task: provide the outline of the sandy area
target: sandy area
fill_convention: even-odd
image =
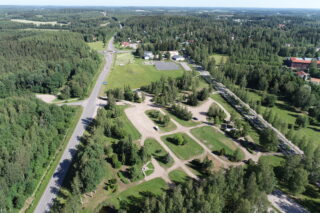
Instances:
[[[301,206],[293,200],[279,190],[276,190],[276,191],[269,195],[268,194],[268,198],[269,202],[281,212],[284,213],[308,213],[308,211],[306,210]]]
[[[55,95],[41,94],[36,94],[36,97],[41,100],[47,103],[52,103],[52,101],[54,101],[57,97]]]

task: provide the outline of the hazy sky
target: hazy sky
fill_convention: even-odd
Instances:
[[[72,6],[76,5],[81,6],[89,5],[94,6],[168,6],[191,7],[196,7],[194,6],[203,7],[254,7],[277,8],[320,8],[320,0],[0,0],[0,5],[68,5]]]

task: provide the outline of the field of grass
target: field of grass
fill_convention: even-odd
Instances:
[[[169,177],[172,182],[181,183],[185,182],[188,178],[188,175],[184,172],[182,170],[176,169],[178,170],[174,170],[169,173]]]
[[[135,61],[134,55],[131,53],[120,53],[116,55],[116,60],[114,61],[116,61],[115,65],[118,66],[123,66],[129,64],[136,62]]]
[[[175,134],[163,136],[161,138],[166,144],[179,158],[184,160],[188,160],[195,156],[200,155],[204,151],[201,146],[197,144],[194,140],[187,135],[183,133],[177,133],[183,135],[187,142],[186,144],[180,146],[175,144],[169,140],[177,134]]]
[[[57,21],[47,22],[36,21],[21,19],[11,19],[12,22],[16,22],[26,24],[33,24],[38,26],[43,25],[56,25],[63,26],[68,24],[66,24],[58,23]]]
[[[214,58],[216,63],[216,65],[220,65],[222,61],[224,63],[228,60],[229,56],[225,55],[218,54],[214,54],[210,56],[210,58]]]
[[[102,41],[98,41],[94,42],[87,43],[89,46],[90,47],[94,50],[99,51],[101,51],[107,48],[105,47],[104,46],[104,45]]]
[[[164,149],[158,142],[158,141],[152,138],[147,138],[144,143],[144,147],[147,149],[148,153],[154,157],[160,164],[160,165],[168,168],[172,166],[173,164],[173,160],[171,159],[169,163],[165,164],[161,162],[161,157],[164,157],[167,153]]]
[[[237,148],[236,144],[230,139],[210,126],[203,126],[205,127],[196,128],[192,129],[191,132],[192,134],[207,146],[210,150],[218,152],[222,149],[224,149],[227,155],[232,156],[233,156],[234,152]],[[244,154],[241,150],[241,158],[244,159]]]
[[[120,121],[121,120],[123,122],[124,128],[125,129],[127,133],[131,135],[133,140],[139,140],[141,138],[141,134],[139,132],[127,117],[124,111],[128,106],[119,106],[119,107],[121,111]]]
[[[149,110],[145,112],[147,115],[155,124],[156,125],[160,128],[161,131],[166,132],[170,132],[176,129],[177,127],[170,119],[170,121],[167,126],[165,126],[160,123],[159,123],[157,118],[153,118],[150,116],[150,112],[154,111],[158,111],[159,110]],[[159,111],[161,113],[161,115],[163,114]]]
[[[118,206],[119,208],[119,201],[123,201],[124,200],[130,203],[131,202],[130,197],[138,198],[142,198],[142,197],[141,193],[146,192],[151,193],[157,195],[161,195],[168,187],[165,181],[161,178],[156,178],[151,180],[135,186],[128,189],[113,197],[109,200],[107,202],[108,204],[113,205],[117,208]]]
[[[290,105],[285,102],[281,100],[277,100],[277,101],[274,107],[270,108],[269,108],[262,106],[261,108],[262,114],[266,109],[271,109],[274,114],[282,120],[287,122],[289,124],[295,125],[296,118],[299,114],[301,115],[303,114],[296,111]],[[319,141],[320,135],[320,127],[318,126],[310,125],[305,128],[302,128],[298,130],[295,130],[296,134],[300,137],[305,137],[306,139],[318,144],[319,146],[320,142],[320,139]],[[253,91],[248,91],[248,94],[251,100],[259,100],[261,101],[262,96],[258,94],[258,92],[251,90]]]
[[[173,119],[181,125],[187,127],[192,127],[196,126],[200,124],[199,122],[196,122],[192,120],[186,121],[187,120],[183,120],[170,113],[167,109],[166,111],[170,116]]]
[[[60,161],[60,159],[69,141],[78,122],[81,116],[83,109],[80,107],[76,107],[77,109],[75,113],[74,117],[71,122],[70,126],[61,145],[49,163],[47,169],[43,175],[42,179],[39,182],[37,187],[32,195],[33,199],[34,198],[32,202],[29,206],[26,211],[28,213],[34,212],[34,211],[40,200],[42,195],[44,192],[50,180],[54,173],[56,168]]]
[[[154,166],[150,161],[147,166],[148,170],[144,173],[148,176],[151,175],[154,171]]]
[[[230,114],[234,113],[236,116],[241,117],[243,116],[229,104],[220,94],[214,94],[210,96],[212,97],[211,98],[221,104]],[[254,140],[252,141],[258,144],[259,144],[260,137],[256,130],[250,125],[249,124],[249,128],[248,135]]]
[[[274,167],[276,167],[281,166],[284,161],[285,161],[285,158],[282,156],[263,156],[258,160],[265,162],[270,165]]]
[[[161,71],[156,70],[155,66],[149,65],[145,65],[144,60],[135,58],[133,63],[127,64],[123,66],[117,65],[116,64],[119,64],[116,59],[115,66],[112,69],[110,74],[108,78],[108,84],[105,89],[121,88],[127,85],[134,89],[140,88],[141,86],[145,86],[149,84],[154,81],[160,80],[162,76],[163,77],[170,77],[174,78],[182,76],[184,71],[183,70]],[[124,59],[119,59],[122,60]]]

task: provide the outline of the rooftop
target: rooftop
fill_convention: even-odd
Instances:
[[[309,64],[313,62],[313,61],[317,61],[317,64],[320,64],[319,58],[303,58],[291,57],[290,60],[295,63],[304,63]]]

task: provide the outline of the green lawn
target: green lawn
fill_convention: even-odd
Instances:
[[[265,162],[270,165],[274,167],[277,167],[282,165],[282,164],[285,160],[285,158],[281,156],[263,156],[258,160]]]
[[[220,54],[214,54],[210,56],[210,58],[214,58],[216,63],[216,65],[220,65],[223,60],[223,63],[226,63],[227,59],[228,61],[229,56]]]
[[[278,100],[275,105],[274,107],[270,108],[262,106],[261,109],[261,115],[267,109],[271,109],[274,114],[282,120],[288,122],[286,123],[290,124],[294,125],[296,120],[296,116],[300,114],[301,115],[302,113],[297,112],[287,103],[281,100]],[[320,139],[319,141],[320,133],[320,128],[319,126],[309,125],[308,127],[299,129],[300,130],[295,130],[296,133],[300,138],[304,137],[308,140],[310,140],[315,143],[320,144]],[[256,91],[250,90],[252,91],[248,91],[248,94],[251,100],[260,100],[261,102],[261,95]]]
[[[172,166],[173,164],[173,160],[171,159],[169,163],[165,164],[161,161],[161,158],[165,156],[167,153],[164,149],[158,142],[158,141],[152,138],[147,138],[144,143],[144,147],[147,149],[148,153],[154,157],[160,164],[161,165],[168,168]]]
[[[141,135],[135,127],[127,117],[124,111],[128,106],[119,106],[119,107],[121,111],[121,113],[120,118],[123,123],[124,127],[124,129],[125,129],[127,133],[131,135],[133,140],[137,140],[141,138]]]
[[[192,120],[187,121],[179,118],[176,116],[172,114],[167,110],[166,111],[170,116],[173,119],[181,125],[187,127],[192,127],[196,126],[200,124],[200,122],[196,122]]]
[[[195,156],[200,155],[204,151],[200,145],[198,144],[191,138],[187,135],[183,133],[176,133],[178,134],[182,134],[185,138],[187,141],[187,143],[183,145],[180,146],[175,144],[169,140],[177,134],[175,134],[163,136],[161,138],[166,144],[179,158],[184,160],[188,160]]]
[[[169,177],[171,181],[178,183],[182,183],[185,182],[188,178],[188,176],[184,171],[177,169],[178,170],[174,170],[169,173]]]
[[[229,138],[224,135],[213,128],[209,126],[203,126],[205,127],[196,128],[192,129],[191,132],[192,134],[207,146],[210,150],[219,152],[221,149],[225,149],[227,155],[232,156],[233,156],[234,152],[237,148],[236,144]],[[241,150],[241,156],[243,160],[244,158],[244,154]]]
[[[166,132],[170,132],[178,128],[177,127],[172,121],[169,122],[167,126],[165,126],[160,123],[159,123],[157,118],[152,118],[150,115],[151,112],[155,111],[159,111],[159,112],[162,116],[162,113],[158,110],[149,110],[145,112],[148,117],[159,127],[161,131]]]
[[[162,76],[163,77],[170,77],[174,78],[182,76],[184,71],[183,70],[163,71],[158,71],[154,66],[150,65],[145,65],[144,60],[135,58],[133,63],[128,64],[123,66],[117,65],[114,66],[108,78],[108,84],[105,89],[121,88],[127,85],[134,89],[142,87],[140,86],[145,86],[149,84],[154,81],[160,80]],[[116,59],[116,64],[118,63]]]
[[[154,171],[154,166],[150,161],[147,166],[148,170],[145,172],[147,176],[151,175]]]
[[[165,181],[161,178],[156,178],[151,180],[135,186],[128,189],[113,197],[109,200],[107,202],[108,204],[113,205],[116,207],[119,207],[119,201],[127,200],[130,204],[130,199],[127,199],[132,196],[136,198],[142,198],[141,193],[146,192],[148,192],[157,195],[161,195],[168,187]]]
[[[107,48],[105,47],[104,46],[104,45],[102,41],[99,41],[95,42],[91,42],[86,44],[90,45],[88,46],[94,50],[99,51],[101,51]]]
[[[230,114],[233,113],[237,116],[240,117],[242,117],[243,116],[229,104],[220,94],[215,94],[211,95],[211,98],[221,104]],[[249,128],[248,135],[254,140],[252,141],[258,144],[259,144],[259,141],[260,137],[256,130],[250,125],[249,124]]]
[[[128,64],[135,63],[135,59],[133,55],[131,54],[133,53],[120,53],[122,54],[117,54],[116,57],[116,61],[115,65],[120,66],[126,65]]]

